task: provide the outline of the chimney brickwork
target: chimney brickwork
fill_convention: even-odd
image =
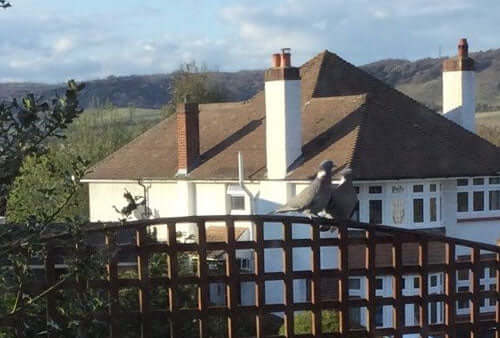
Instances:
[[[199,108],[197,103],[182,103],[177,105],[177,134],[178,156],[178,175],[186,175],[198,165],[200,158],[200,147],[199,124]]]

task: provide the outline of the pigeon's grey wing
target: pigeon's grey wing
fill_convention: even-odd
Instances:
[[[332,195],[332,202],[334,205],[335,212],[335,216],[342,219],[346,219],[350,217],[357,204],[358,200],[356,192],[352,184],[353,183],[349,181],[342,184],[335,189]]]
[[[314,182],[308,186],[298,194],[293,197],[282,207],[276,210],[276,212],[299,211],[309,208],[316,195],[318,191],[318,184]]]

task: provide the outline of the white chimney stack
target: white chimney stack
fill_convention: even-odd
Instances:
[[[266,120],[266,150],[267,174],[269,179],[282,179],[286,177],[289,166],[301,156],[302,152],[302,132],[301,109],[301,85],[299,68],[291,67],[291,57],[289,48],[284,48],[281,54],[272,54],[272,67],[265,71],[265,98]]]
[[[466,39],[462,38],[459,42],[458,47],[458,56],[455,58],[451,58],[444,61],[443,66],[443,114],[449,119],[460,125],[464,128],[474,133],[476,132],[475,113],[475,73],[474,60],[468,56],[468,44]]]

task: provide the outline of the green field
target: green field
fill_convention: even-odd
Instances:
[[[489,126],[493,126],[500,127],[500,111],[496,111],[494,112],[490,112],[480,113],[476,115],[478,125]]]

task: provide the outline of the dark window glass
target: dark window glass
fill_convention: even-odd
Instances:
[[[437,323],[438,320],[437,315],[437,304],[436,302],[432,302],[431,304],[430,302],[430,323],[432,324]]]
[[[360,187],[358,186],[354,186],[354,187],[356,194],[359,194],[360,190]]]
[[[360,279],[349,279],[349,289],[352,290],[360,290]]]
[[[463,270],[458,270],[457,275],[458,273],[458,280],[469,280],[469,270],[465,269],[461,269]]]
[[[468,184],[468,179],[458,179],[457,181],[457,185],[460,186],[467,186]]]
[[[485,270],[486,268],[482,269],[480,271],[480,279],[484,279],[485,277]]]
[[[380,306],[380,305],[376,307],[376,311],[375,320],[376,327],[383,327],[383,306]]]
[[[495,190],[497,191],[489,191],[489,209],[492,210],[500,210],[500,190]]]
[[[245,208],[245,201],[244,196],[231,196],[230,198],[231,210],[244,210]]]
[[[437,221],[437,199],[435,198],[430,198],[430,221],[433,222]]]
[[[437,185],[435,184],[430,184],[430,192],[436,192],[437,190]]]
[[[424,221],[424,203],[423,199],[414,199],[413,202],[413,219],[415,223],[423,223]]]
[[[469,301],[467,300],[459,300],[457,303],[457,307],[460,309],[467,309],[469,306]],[[458,287],[458,292],[468,292],[469,290],[468,286],[461,286],[463,287]]]
[[[457,211],[460,212],[467,212],[468,210],[468,193],[466,192],[461,192],[457,193]]]
[[[370,200],[369,203],[369,223],[374,224],[381,224],[382,222],[382,200]]]
[[[420,184],[418,185],[414,185],[413,188],[413,192],[417,193],[418,192],[423,192],[424,190],[424,186]]]
[[[495,270],[494,268],[489,268],[489,276],[490,278],[494,278],[496,277]]]
[[[369,193],[371,194],[375,194],[382,193],[382,186],[370,186],[369,189]]]
[[[473,181],[473,185],[484,185],[484,178],[474,178]]]
[[[489,184],[500,184],[500,177],[492,177],[490,178],[489,179]]]
[[[420,278],[418,277],[414,277],[413,283],[414,285],[414,289],[419,289],[420,285]]]
[[[473,193],[473,210],[476,211],[483,211],[484,209],[484,192],[480,191],[477,191]]]
[[[438,279],[436,275],[432,275],[430,278],[430,286],[432,287],[436,287],[438,283],[437,284]]]
[[[496,299],[495,297],[491,297],[490,296],[489,301],[490,306],[496,306]],[[491,284],[489,290],[496,291],[496,284]]]
[[[383,279],[381,278],[377,278],[376,281],[376,289],[379,290],[383,290]]]
[[[361,328],[361,308],[359,307],[355,307],[351,306],[350,308],[349,306],[349,318],[350,326],[353,328]]]

